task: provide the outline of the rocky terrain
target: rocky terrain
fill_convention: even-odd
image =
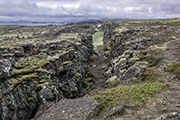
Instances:
[[[105,21],[88,23],[84,22],[77,24],[71,24],[63,26],[39,26],[33,27],[29,26],[0,26],[0,109],[0,120],[93,120],[180,120],[180,26],[180,19],[173,19],[171,20],[137,21]],[[102,24],[101,28],[96,24]]]

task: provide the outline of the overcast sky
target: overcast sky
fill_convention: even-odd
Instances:
[[[73,21],[89,19],[114,18],[122,18],[139,19],[144,18],[148,19],[161,18],[171,18],[180,17],[180,0],[0,0],[0,21],[7,21],[5,22],[23,20],[43,22],[60,22]]]

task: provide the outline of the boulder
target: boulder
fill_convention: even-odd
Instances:
[[[92,97],[88,97],[86,96],[81,98],[75,99],[66,99],[62,100],[59,102],[53,105],[46,111],[45,111],[43,115],[35,119],[42,120],[90,120],[92,116],[94,116],[100,108],[101,107],[99,103]]]

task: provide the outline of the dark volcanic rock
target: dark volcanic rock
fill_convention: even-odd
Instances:
[[[10,72],[12,68],[12,65],[10,61],[6,59],[0,59],[0,80],[4,79],[2,78],[6,79],[10,77]]]
[[[112,38],[113,34],[113,30],[120,25],[117,25],[119,24],[113,23],[109,22],[111,23],[104,23],[103,28],[104,28],[104,32],[103,43],[105,44],[109,42]]]

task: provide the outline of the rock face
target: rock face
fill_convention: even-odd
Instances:
[[[10,72],[12,68],[12,65],[10,61],[6,59],[2,59],[1,61],[0,59],[0,79],[3,80],[1,79],[6,79],[10,77]]]
[[[110,23],[106,22],[108,23],[104,23],[103,27],[104,31],[104,36],[103,41],[104,45],[108,43],[108,41],[109,43],[113,35],[113,31],[116,27],[120,26],[118,24],[109,22]]]
[[[38,39],[36,38],[29,39],[12,38],[15,40],[9,40],[9,44],[1,45],[0,54],[1,52],[0,63],[0,120],[28,120],[34,117],[38,110],[50,102],[57,101],[63,98],[75,98],[83,96],[86,92],[86,90],[89,86],[89,82],[87,80],[90,75],[87,70],[90,59],[90,57],[93,53],[92,38],[90,35],[64,33],[65,38],[61,36],[62,30],[60,35],[55,37],[49,34],[49,38],[54,38],[51,40],[47,40],[46,36]]]
[[[165,35],[170,33],[174,28],[172,27],[167,28],[166,26],[153,26],[149,27],[145,26],[137,26],[135,27],[126,26],[122,27],[118,27],[112,31],[114,31],[112,37],[110,45],[111,49],[111,55],[110,53],[111,59],[111,66],[109,70],[108,69],[107,74],[111,73],[111,76],[115,75],[119,76],[119,80],[123,80],[128,81],[129,79],[133,79],[133,77],[137,76],[142,80],[139,75],[140,74],[144,72],[145,72],[146,68],[150,66],[154,66],[158,64],[163,58],[159,55],[159,56],[155,54],[162,54],[161,53],[161,51],[145,51],[144,53],[140,51],[142,51],[146,50],[149,46],[156,44],[160,44],[168,39],[163,37],[165,36]],[[176,35],[176,33],[171,33],[168,37],[172,37]],[[129,84],[126,81],[125,84]]]
[[[91,119],[97,112],[100,108],[100,104],[92,97],[86,97],[86,96],[81,98],[75,99],[65,99],[61,101],[56,104],[52,105],[51,106],[41,117],[37,118],[39,120],[91,120]]]
[[[110,57],[110,63],[109,70],[107,70],[106,75],[111,77],[106,81],[108,90],[104,92],[106,94],[99,94],[101,95],[98,99],[102,97],[102,102],[104,102],[109,93],[110,98],[107,100],[108,105],[112,103],[110,99],[113,98],[116,100],[115,96],[112,95],[112,91],[116,89],[115,85],[116,86],[120,85],[121,89],[123,88],[121,86],[125,86],[129,87],[145,83],[153,83],[154,81],[158,81],[164,84],[165,83],[169,85],[168,91],[164,91],[160,93],[155,93],[159,95],[155,97],[154,96],[153,100],[149,99],[146,103],[141,110],[134,110],[132,107],[132,110],[128,108],[131,102],[127,102],[128,100],[123,101],[122,103],[118,103],[122,101],[116,101],[119,105],[125,106],[126,111],[127,113],[120,116],[115,116],[107,120],[122,120],[126,119],[129,120],[138,119],[143,120],[147,119],[158,120],[162,119],[165,120],[179,120],[179,113],[180,109],[178,108],[180,101],[179,103],[180,96],[176,93],[180,92],[179,83],[179,79],[178,75],[180,71],[179,66],[180,57],[179,50],[180,37],[179,34],[180,32],[179,25],[175,26],[171,25],[146,25],[142,25],[128,26],[121,26],[115,29],[113,33],[110,46],[111,50]],[[120,91],[116,93],[122,93],[117,97],[119,98],[123,92]],[[175,75],[174,77],[167,72],[168,71]],[[128,94],[124,98],[128,97],[130,95]],[[135,96],[139,99],[141,97]],[[172,118],[168,117],[172,115]],[[145,92],[143,90],[142,94]],[[103,93],[103,90],[100,92]],[[169,68],[170,70],[166,70]]]

